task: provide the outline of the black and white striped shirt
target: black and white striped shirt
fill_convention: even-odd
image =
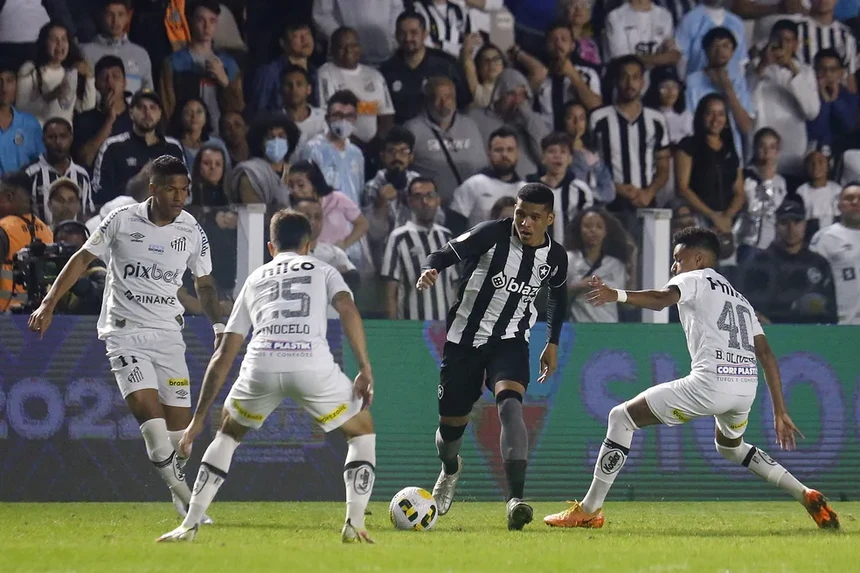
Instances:
[[[422,265],[430,253],[441,250],[443,246],[451,240],[451,231],[435,223],[429,230],[410,221],[392,231],[387,241],[382,263],[381,276],[386,279],[400,283],[398,306],[398,318],[410,320],[444,320],[448,310],[455,300],[455,284],[457,273],[454,267],[442,271],[433,287],[419,292],[415,287],[422,270]]]
[[[413,9],[424,18],[428,30],[426,42],[427,47],[436,47],[454,57],[459,57],[464,37],[473,32],[468,12],[458,5],[450,1],[439,3],[433,0],[413,0],[412,5]]]
[[[555,291],[564,288],[567,272],[567,257],[563,247],[546,235],[544,244],[536,248],[523,245],[513,229],[513,218],[484,222],[449,242],[442,251],[433,253],[423,268],[445,269],[458,262],[465,264],[457,301],[449,312],[447,322],[447,341],[457,344],[478,347],[495,340],[519,338],[527,342],[537,318],[537,313],[533,303],[541,287],[547,286]]]
[[[581,103],[581,99],[572,87],[572,81],[566,76],[550,73],[534,93],[533,110],[540,115],[549,130],[554,131],[565,131],[565,125],[564,109],[567,103],[574,100]],[[582,64],[575,65],[583,80],[594,94],[601,96],[600,72],[593,67]]]
[[[591,130],[597,140],[603,160],[610,166],[615,183],[632,185],[639,188],[647,188],[652,182],[656,173],[656,153],[669,147],[670,143],[663,113],[645,106],[635,120],[630,121],[614,106],[606,106],[593,111],[590,117]],[[629,210],[633,206],[625,199],[619,196],[613,204],[613,208],[619,210]]]
[[[798,39],[799,43],[796,56],[803,63],[813,67],[815,55],[823,48],[833,48],[840,55],[849,73],[854,74],[857,70],[857,42],[850,28],[839,21],[835,21],[828,25],[824,25],[817,22],[811,17],[802,17],[797,19],[798,29]]]
[[[92,199],[91,184],[89,175],[85,168],[76,164],[72,160],[64,173],[60,173],[48,163],[44,155],[40,155],[37,161],[26,167],[25,172],[31,179],[31,195],[37,216],[49,225],[53,223],[52,214],[49,208],[49,190],[52,183],[61,178],[68,178],[75,182],[81,191],[81,213],[93,213],[95,209]]]

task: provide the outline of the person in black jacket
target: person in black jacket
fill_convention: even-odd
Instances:
[[[806,222],[804,205],[798,198],[788,198],[777,209],[776,238],[767,249],[759,252],[745,263],[740,269],[739,288],[757,310],[761,323],[818,323],[835,324],[837,320],[835,288],[829,263],[820,255],[809,250],[805,243]]]

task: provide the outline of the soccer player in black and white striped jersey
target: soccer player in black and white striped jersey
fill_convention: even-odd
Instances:
[[[842,59],[847,71],[846,84],[850,91],[856,93],[856,83],[854,75],[857,70],[857,42],[850,28],[841,22],[835,20],[834,11],[836,4],[836,0],[812,0],[809,16],[798,18],[798,45],[796,56],[802,63],[813,66],[815,56],[819,50],[826,48],[834,48]]]
[[[509,530],[520,530],[533,519],[533,509],[522,501],[527,467],[528,437],[523,418],[522,400],[530,380],[528,343],[531,329],[536,321],[535,299],[541,287],[549,287],[547,307],[547,343],[541,355],[539,383],[551,376],[557,365],[557,350],[566,304],[567,257],[563,247],[548,236],[547,230],[554,221],[554,193],[542,183],[528,183],[518,193],[513,218],[483,223],[451,241],[428,258],[416,287],[421,291],[432,288],[444,271],[461,261],[465,266],[457,301],[448,313],[447,340],[443,351],[438,398],[440,421],[435,443],[443,468],[433,490],[440,516],[448,512],[463,467],[459,450],[472,407],[480,397],[485,384],[495,395],[501,427],[501,451],[508,483],[507,500],[507,521]]]
[[[455,282],[457,275],[455,268],[444,269],[433,287],[420,291],[413,288],[422,272],[422,265],[430,254],[440,250],[452,239],[450,230],[435,223],[441,201],[432,178],[416,177],[407,186],[407,199],[413,218],[405,224],[393,230],[387,241],[382,262],[381,275],[386,281],[386,314],[389,319],[426,320],[444,320],[448,310],[455,300]]]

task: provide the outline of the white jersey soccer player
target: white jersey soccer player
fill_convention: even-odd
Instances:
[[[96,257],[109,261],[106,286],[98,326],[98,335],[105,343],[110,366],[123,397],[139,423],[149,457],[170,489],[178,512],[184,517],[191,493],[184,479],[184,457],[175,454],[184,427],[190,419],[190,384],[182,334],[184,310],[176,296],[187,268],[195,277],[198,296],[217,333],[223,326],[214,280],[210,275],[212,267],[207,236],[192,215],[182,210],[187,196],[190,179],[183,163],[174,157],[162,156],[153,161],[150,183],[151,197],[142,203],[121,207],[111,212],[64,268],[39,308],[30,318],[30,328],[43,334],[49,327],[56,302],[73,286],[81,274]]]
[[[272,217],[269,248],[274,260],[253,272],[246,281],[236,301],[222,340],[207,369],[194,417],[185,432],[179,449],[187,448],[203,429],[206,416],[250,330],[252,335],[242,362],[239,377],[227,396],[220,429],[204,454],[187,515],[181,526],[163,536],[157,541],[190,541],[195,537],[200,520],[226,478],[234,452],[248,429],[259,429],[270,414],[288,397],[302,405],[325,432],[341,429],[347,439],[348,449],[344,471],[347,512],[342,534],[343,542],[372,542],[365,528],[364,513],[371,494],[375,476],[375,435],[368,407],[373,397],[372,380],[361,319],[352,299],[352,293],[337,270],[308,255],[312,226],[304,215],[295,211],[283,210]],[[327,309],[330,303],[337,310],[360,369],[353,384],[335,363],[327,342]]]
[[[790,494],[805,507],[820,528],[839,528],[838,518],[822,494],[805,486],[766,453],[743,440],[758,381],[757,361],[761,363],[772,400],[777,441],[782,449],[793,449],[797,430],[786,410],[778,365],[751,305],[714,267],[720,250],[720,240],[712,230],[693,227],[676,232],[672,279],[663,290],[629,291],[612,289],[595,277],[591,280],[592,289],[587,299],[597,306],[615,301],[658,311],[677,303],[691,359],[691,373],[683,378],[651,387],[630,401],[612,408],[609,415],[607,435],[599,451],[591,487],[581,503],[575,502],[566,511],[544,517],[549,526],[599,528],[604,525],[603,502],[627,458],[635,430],[656,424],[679,425],[702,416],[714,416],[716,423],[715,449],[728,460],[747,467],[751,472]]]

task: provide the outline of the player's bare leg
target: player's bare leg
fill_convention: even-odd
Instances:
[[[439,515],[444,515],[449,511],[453,501],[457,483],[461,475],[463,464],[462,459],[459,454],[468,420],[468,416],[439,416],[439,426],[436,433],[436,445],[438,456],[443,465],[432,491],[432,495],[436,501]]]
[[[347,439],[348,450],[344,466],[344,479],[346,495],[346,517],[342,532],[342,542],[347,543],[374,543],[365,526],[365,514],[375,481],[376,447],[376,439],[372,418],[368,410],[363,410],[343,424],[340,429]]]
[[[544,517],[544,522],[548,525],[558,527],[574,527],[599,528],[603,526],[605,520],[602,510],[603,503],[616,477],[626,461],[635,430],[661,423],[648,406],[644,396],[641,394],[629,402],[616,406],[610,411],[606,438],[601,446],[595,466],[592,483],[581,503],[574,501],[567,510]]]
[[[520,530],[533,520],[533,509],[527,504],[523,502],[528,450],[528,437],[523,415],[522,401],[525,387],[517,382],[506,380],[495,383],[494,390],[500,423],[500,451],[504,466],[508,487],[508,491],[506,495],[508,530]]]
[[[225,409],[223,413],[223,419],[221,427],[204,454],[188,507],[188,511],[181,525],[175,529],[161,536],[157,541],[162,542],[185,541],[192,541],[196,535],[197,530],[220,487],[226,479],[231,463],[233,455],[240,442],[249,429],[233,419]]]
[[[754,474],[790,494],[793,498],[804,506],[819,528],[826,529],[839,529],[839,523],[838,516],[829,505],[827,500],[820,492],[806,487],[781,465],[772,459],[767,453],[756,447],[745,442],[742,437],[736,438],[728,438],[716,428],[715,443],[717,451],[728,460],[746,467]]]

